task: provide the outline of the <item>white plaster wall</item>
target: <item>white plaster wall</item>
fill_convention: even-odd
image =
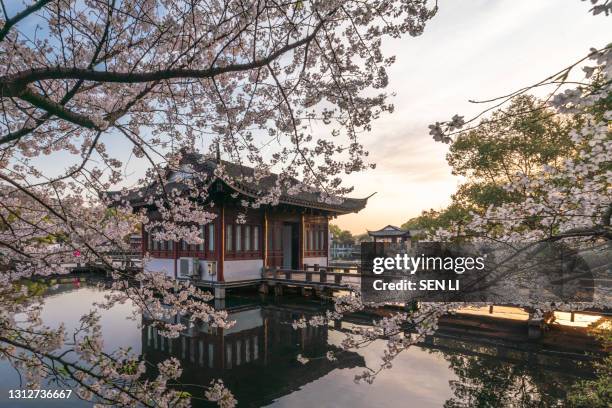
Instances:
[[[218,279],[218,270],[219,264],[217,261],[217,272],[215,275],[211,275],[208,273],[207,266],[207,261],[205,260],[200,260],[199,265],[200,263],[200,278],[205,281],[216,282]]]
[[[320,266],[327,266],[328,264],[328,258],[326,257],[304,257],[304,264],[306,264],[310,266],[317,264]]]
[[[162,272],[168,276],[174,277],[174,259],[170,259],[150,258],[150,260],[144,264],[144,270],[150,272]]]
[[[224,270],[223,272],[225,281],[233,281],[253,279],[260,279],[262,275],[263,259],[255,259],[253,260],[229,260],[224,261]]]

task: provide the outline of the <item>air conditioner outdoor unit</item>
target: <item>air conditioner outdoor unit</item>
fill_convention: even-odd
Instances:
[[[192,257],[180,257],[179,260],[179,278],[185,278],[198,277],[200,276],[199,267],[199,259]]]

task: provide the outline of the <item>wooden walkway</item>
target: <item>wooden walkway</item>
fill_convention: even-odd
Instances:
[[[361,284],[361,271],[359,266],[347,264],[345,265],[340,264],[336,265],[322,267],[318,265],[305,265],[303,270],[298,270],[278,268],[266,268],[262,275],[262,283],[272,286],[277,286],[281,285],[311,288],[317,290],[345,290],[353,288],[359,289]]]

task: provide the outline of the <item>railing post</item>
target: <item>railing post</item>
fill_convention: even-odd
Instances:
[[[341,282],[343,277],[344,276],[340,274],[336,274],[334,277],[334,282],[337,284],[341,284]],[[343,274],[349,274],[350,276],[350,268],[344,268],[343,270]]]
[[[315,269],[319,271],[319,279],[321,283],[326,283],[327,281],[327,269],[325,268],[319,268],[317,264]]]
[[[336,274],[334,276],[334,281],[336,284],[340,284],[342,279],[342,275]]]

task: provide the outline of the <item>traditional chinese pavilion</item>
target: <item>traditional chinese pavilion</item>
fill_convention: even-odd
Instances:
[[[255,185],[238,182],[254,175],[254,168],[206,157],[196,153],[183,154],[179,169],[188,165],[191,172],[201,172],[207,174],[207,195],[205,204],[216,217],[211,223],[201,226],[201,236],[204,240],[203,244],[195,245],[184,242],[156,241],[143,228],[142,253],[149,253],[151,259],[144,264],[145,271],[161,271],[177,279],[190,278],[212,286],[236,286],[261,279],[263,267],[274,267],[292,269],[304,269],[304,265],[317,265],[326,266],[328,262],[328,223],[330,219],[340,215],[359,211],[365,207],[368,198],[334,200],[335,204],[324,202],[319,192],[301,192],[294,194],[282,191],[277,205],[262,205],[257,209],[241,207],[242,200],[253,200],[276,185],[277,175],[272,174],[259,180]],[[149,202],[155,190],[154,185],[130,192],[126,198],[136,210],[145,208],[150,218],[155,220],[157,208]],[[168,190],[185,188],[183,181],[189,174],[179,171],[166,173]],[[237,223],[238,214],[246,212],[244,223]],[[223,172],[215,172],[222,163]]]
[[[410,242],[411,238],[411,234],[409,230],[404,230],[398,227],[392,225],[388,225],[383,228],[379,230],[375,231],[368,231],[368,235],[372,237],[374,242],[386,242],[397,243]]]

